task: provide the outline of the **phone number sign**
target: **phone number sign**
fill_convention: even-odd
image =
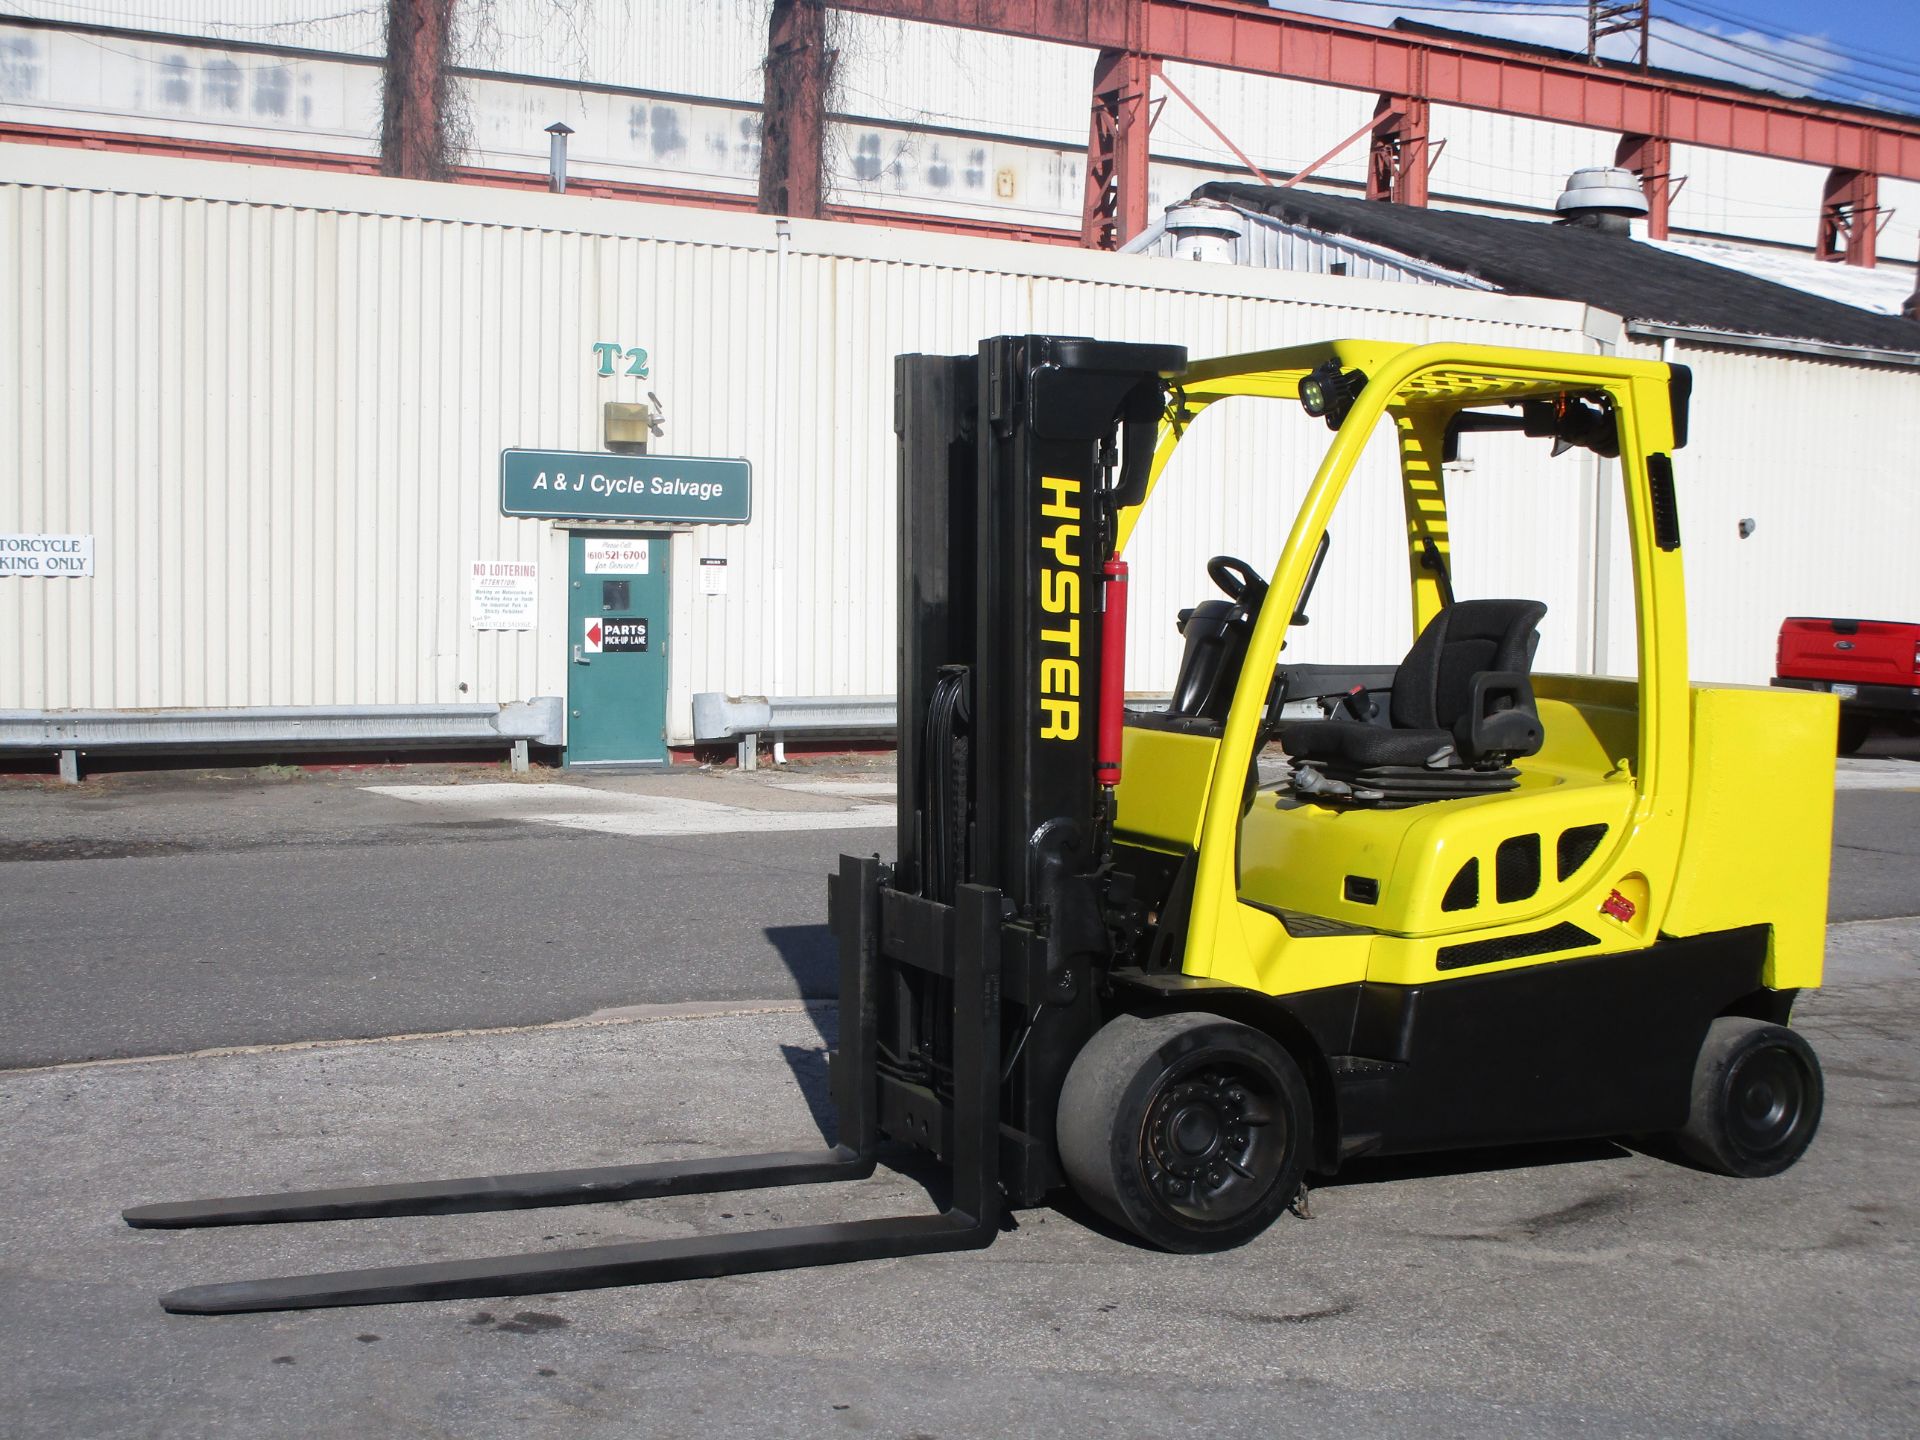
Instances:
[[[751,520],[751,464],[741,459],[510,449],[501,455],[501,513],[519,517],[628,520],[707,524],[743,524]]]

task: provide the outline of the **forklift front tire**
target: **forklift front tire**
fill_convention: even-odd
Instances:
[[[1793,1165],[1807,1149],[1820,1123],[1823,1101],[1823,1074],[1811,1046],[1793,1030],[1747,1017],[1721,1017],[1711,1024],[1696,1061],[1688,1122],[1675,1136],[1679,1149],[1702,1167],[1734,1177],[1757,1178],[1778,1174]]]
[[[1097,1212],[1157,1247],[1179,1253],[1211,1252],[1240,1246],[1264,1230],[1297,1195],[1312,1147],[1312,1105],[1307,1083],[1294,1059],[1271,1037],[1248,1026],[1200,1012],[1149,1017],[1118,1016],[1097,1033],[1074,1060],[1061,1093],[1057,1130],[1063,1165],[1076,1193]]]

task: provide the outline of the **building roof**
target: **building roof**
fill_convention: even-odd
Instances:
[[[1883,263],[1874,267],[1816,261],[1809,253],[1692,238],[1644,243],[1693,259],[1731,268],[1868,311],[1898,316],[1916,287],[1916,274],[1908,267]]]
[[[1476,277],[1503,291],[1586,303],[1633,321],[1867,349],[1920,353],[1920,323],[1870,311],[1629,238],[1586,228],[1354,199],[1303,190],[1238,183],[1212,183],[1195,194],[1293,224],[1371,244]]]

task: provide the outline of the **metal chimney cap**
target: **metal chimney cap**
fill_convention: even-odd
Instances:
[[[1556,211],[1564,213],[1592,210],[1622,211],[1645,216],[1650,208],[1635,173],[1619,167],[1587,167],[1572,172],[1563,191],[1554,204]]]
[[[547,127],[545,133],[562,136],[569,135],[576,131],[562,121],[556,121],[555,123]]]
[[[1243,233],[1243,225],[1239,213],[1232,207],[1217,201],[1201,199],[1185,201],[1169,207],[1165,216],[1165,225],[1169,231],[1214,233],[1237,238]]]

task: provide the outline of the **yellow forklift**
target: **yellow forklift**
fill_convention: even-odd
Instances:
[[[1797,1161],[1819,1125],[1823,1080],[1811,1048],[1787,1023],[1796,995],[1821,980],[1837,714],[1831,695],[1689,683],[1676,451],[1686,442],[1689,372],[1656,362],[1464,345],[1342,341],[1191,363],[1179,347],[1013,335],[964,356],[901,356],[896,362],[900,479],[900,750],[896,860],[843,857],[828,902],[841,959],[840,1037],[832,1075],[841,1136],[833,1149],[137,1206],[134,1226],[219,1225],[519,1208],[862,1178],[888,1143],[931,1151],[952,1170],[945,1208],[932,1214],[195,1287],[162,1297],[168,1310],[202,1313],[534,1293],[925,1253],[990,1244],[1006,1207],[1039,1204],[1065,1187],[1148,1243],[1173,1251],[1221,1250],[1254,1237],[1300,1196],[1305,1178],[1361,1156],[1581,1137],[1661,1134],[1705,1169],[1768,1176]],[[1527,598],[1454,596],[1445,463],[1489,430],[1535,437],[1541,486],[1576,483],[1547,457],[1578,446],[1615,461],[1630,551],[1638,662],[1635,679],[1533,671],[1544,604]],[[1268,579],[1230,555],[1206,567],[1223,593],[1180,614],[1184,651],[1172,699],[1150,711],[1126,708],[1127,542],[1179,446],[1215,403],[1248,396],[1300,408],[1334,435]],[[1412,649],[1394,666],[1284,664],[1361,450],[1384,428],[1398,450]],[[1288,761],[1263,781],[1262,752]]]

